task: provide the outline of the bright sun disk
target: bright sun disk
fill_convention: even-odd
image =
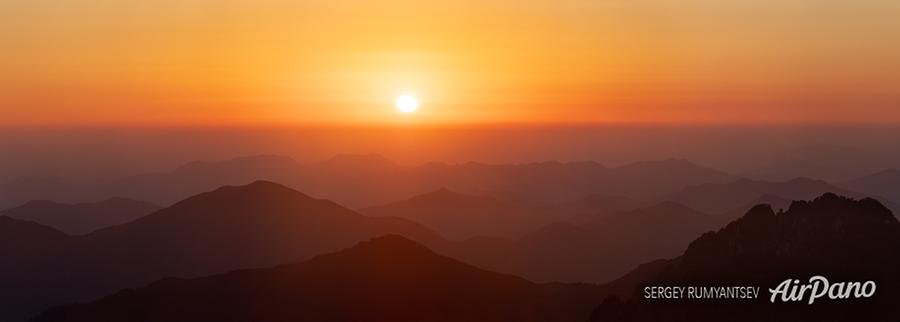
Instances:
[[[417,110],[418,106],[418,101],[413,95],[405,94],[400,96],[396,99],[396,103],[395,103],[397,110],[403,113],[411,113]]]

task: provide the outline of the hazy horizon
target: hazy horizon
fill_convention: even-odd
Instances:
[[[288,156],[302,162],[321,161],[339,154],[377,154],[403,165],[417,165],[429,162],[465,163],[470,161],[496,164],[553,161],[596,161],[607,166],[617,166],[635,162],[679,158],[732,173],[743,174],[773,163],[794,160],[844,169],[856,175],[900,166],[900,153],[894,137],[900,136],[900,127],[863,125],[823,126],[694,126],[662,125],[545,126],[475,127],[365,127],[195,128],[173,127],[141,128],[118,127],[96,128],[34,128],[0,129],[0,147],[7,156],[0,171],[0,178],[53,175],[107,178],[170,170],[190,161],[219,161],[244,156],[273,154]]]

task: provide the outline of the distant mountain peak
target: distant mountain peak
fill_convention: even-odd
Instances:
[[[409,205],[443,206],[447,207],[451,206],[472,205],[491,205],[501,207],[507,207],[508,205],[492,197],[466,194],[455,191],[445,187],[426,193],[417,195],[405,200],[386,205],[385,206],[400,205],[404,204]]]
[[[774,210],[771,205],[767,204],[759,204],[752,207],[742,218],[742,220],[752,221],[757,220],[769,220],[774,218],[776,214]]]
[[[407,255],[412,254],[417,254],[427,256],[436,256],[438,255],[426,247],[418,243],[400,235],[394,234],[389,234],[372,238],[367,241],[360,242],[343,252],[363,253],[380,252],[385,252],[402,253]]]
[[[220,190],[269,190],[288,191],[296,193],[300,194],[300,192],[281,184],[275,182],[264,180],[257,180],[245,185],[227,186],[220,187],[217,191]]]
[[[457,193],[445,187],[442,187],[430,193],[435,194],[450,194],[457,195],[460,193]]]
[[[169,208],[188,207],[209,207],[218,208],[223,206],[223,204],[229,204],[245,206],[251,204],[258,207],[266,206],[277,207],[284,202],[288,202],[292,203],[313,201],[332,202],[324,200],[318,200],[298,191],[281,184],[269,181],[262,180],[258,180],[251,183],[244,185],[223,186],[214,190],[196,195],[183,200]]]
[[[42,199],[37,199],[35,200],[30,200],[21,206],[19,207],[28,206],[60,206],[65,205],[62,203],[50,200]]]
[[[340,258],[344,258],[365,259],[376,262],[380,262],[384,261],[385,266],[398,265],[403,265],[402,261],[419,261],[429,259],[444,258],[435,252],[419,243],[398,234],[386,234],[358,242],[352,246],[336,252],[317,256],[312,259],[312,262]]]

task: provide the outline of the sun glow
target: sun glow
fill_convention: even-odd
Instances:
[[[400,96],[396,99],[396,103],[395,103],[397,110],[403,113],[411,113],[416,111],[418,107],[418,101],[413,95],[405,94]]]

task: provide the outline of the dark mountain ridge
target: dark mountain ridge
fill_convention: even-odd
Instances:
[[[60,230],[71,235],[82,235],[102,228],[125,223],[136,219],[160,209],[160,207],[146,202],[122,198],[112,198],[90,203],[65,204],[46,200],[34,200],[17,207],[0,211],[0,216],[5,216],[37,222]]]
[[[42,234],[16,234],[0,235],[0,245],[22,245],[17,249],[9,249],[7,255],[11,258],[21,258],[40,252],[40,261],[31,261],[29,266],[11,271],[2,280],[8,282],[0,291],[0,299],[9,299],[14,305],[0,307],[0,318],[15,321],[49,305],[94,298],[125,287],[139,286],[166,276],[191,277],[220,273],[241,268],[265,267],[306,258],[352,245],[361,240],[392,233],[399,234],[438,246],[444,241],[440,236],[418,224],[395,217],[374,218],[364,216],[326,200],[316,199],[275,183],[259,181],[249,185],[225,187],[189,198],[132,222],[102,229],[83,236],[69,236],[47,233],[53,230],[45,227]],[[18,227],[29,223],[20,221],[14,228],[10,223],[0,222],[0,230],[24,230]],[[32,240],[42,235],[51,235],[36,241]],[[52,242],[53,247],[38,247]],[[42,226],[31,224],[34,231]]]
[[[900,314],[896,304],[900,296],[900,225],[889,209],[874,199],[855,200],[827,193],[811,201],[794,201],[787,211],[776,213],[767,204],[754,207],[747,214],[718,231],[704,234],[691,243],[682,256],[653,269],[642,281],[630,281],[631,287],[619,287],[631,290],[625,293],[625,299],[609,298],[595,310],[592,321],[884,321],[896,321]],[[877,284],[877,293],[870,299],[821,300],[812,306],[805,302],[771,303],[768,289],[775,289],[785,279],[799,279],[803,284],[814,275],[822,275],[832,282],[873,281]],[[664,301],[642,298],[641,285],[663,286],[668,285],[722,286],[745,285],[759,286],[762,291],[759,298],[750,300]]]
[[[19,272],[33,265],[32,261],[42,259],[47,254],[52,253],[65,241],[71,237],[56,229],[30,221],[17,219],[4,216],[0,216],[0,236],[4,242],[0,243],[0,258],[4,258],[4,265],[0,265],[0,275],[6,277],[13,272]],[[35,251],[22,253],[21,249],[30,249]]]
[[[437,254],[421,245],[400,236],[386,236],[373,239],[336,253],[318,256],[309,261],[265,269],[246,270],[192,280],[166,279],[136,290],[126,290],[92,303],[64,306],[50,310],[31,321],[196,321],[400,321],[584,321],[599,293],[599,288],[586,285],[539,285],[517,277],[485,271]]]

